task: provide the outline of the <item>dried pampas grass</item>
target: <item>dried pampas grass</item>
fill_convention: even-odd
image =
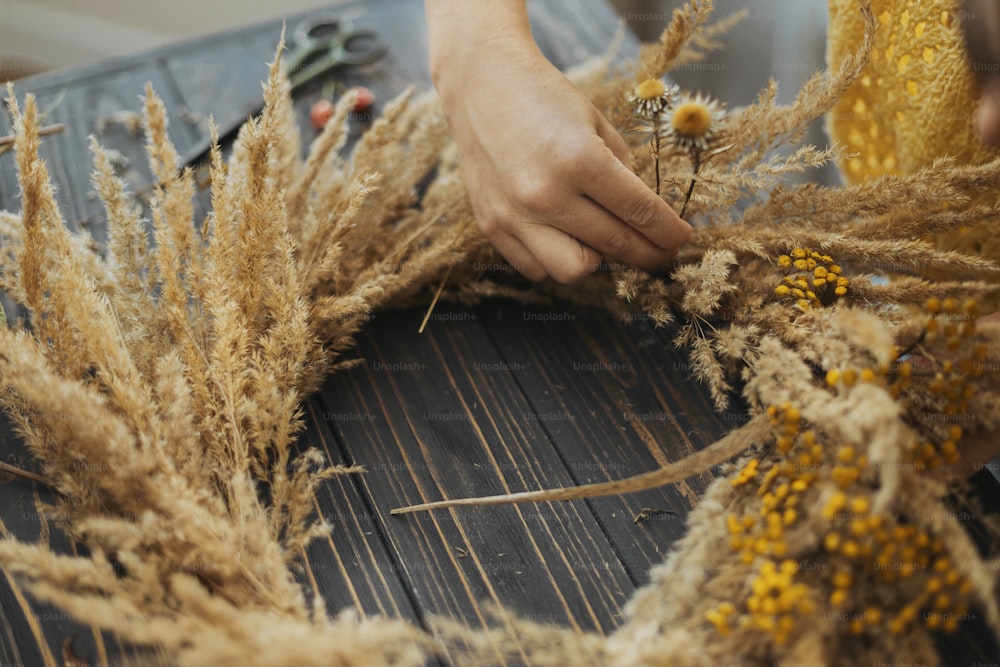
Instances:
[[[330,528],[312,514],[311,491],[331,476],[353,470],[328,466],[314,450],[295,456],[303,398],[337,367],[369,311],[443,297],[462,300],[523,293],[521,285],[475,281],[471,259],[493,257],[477,233],[440,112],[431,96],[404,95],[389,105],[348,156],[344,152],[347,95],[303,161],[280,57],[271,67],[263,114],[244,125],[228,164],[211,150],[212,214],[195,227],[192,177],[167,139],[164,104],[147,89],[144,119],[151,168],[156,178],[150,240],[136,205],[95,140],[94,183],[110,218],[106,254],[65,230],[38,147],[38,112],[33,99],[7,101],[14,120],[22,211],[1,215],[0,287],[28,309],[31,327],[0,328],[0,399],[55,491],[68,536],[86,547],[86,556],[63,556],[3,534],[0,565],[28,581],[35,596],[136,643],[156,646],[177,664],[422,664],[446,643],[467,664],[492,664],[500,651],[541,664],[770,664],[777,661],[852,665],[870,661],[932,663],[931,632],[952,629],[974,607],[1000,635],[994,576],[944,503],[948,487],[933,470],[954,462],[967,432],[1000,427],[1000,394],[981,369],[998,361],[1000,326],[976,323],[978,300],[993,292],[991,261],[919,240],[929,234],[993,224],[1000,163],[964,167],[944,158],[909,176],[886,176],[850,187],[782,186],[783,177],[844,157],[839,148],[786,150],[849,89],[871,55],[874,17],[862,3],[866,37],[845,63],[810,80],[790,106],[777,105],[774,83],[750,107],[726,115],[711,100],[689,95],[675,103],[705,126],[671,115],[659,156],[650,155],[648,133],[631,134],[636,170],[652,185],[663,172],[664,198],[701,224],[671,269],[655,275],[619,266],[572,286],[535,290],[647,316],[691,354],[693,371],[722,409],[739,394],[756,416],[742,428],[676,466],[623,482],[489,499],[504,502],[622,493],[674,481],[737,457],[726,476],[715,481],[689,519],[689,533],[633,600],[625,624],[608,638],[524,622],[499,609],[496,629],[481,634],[449,621],[434,622],[434,638],[405,622],[329,616],[320,599],[307,603],[291,572],[307,543]],[[607,66],[577,69],[575,81],[621,127],[633,125],[627,93],[635,84],[703,55],[733,21],[708,25],[711,2],[695,0],[675,15],[659,46],[646,48],[637,64],[638,78],[607,75]]]
[[[4,218],[3,288],[27,308],[32,329],[0,329],[1,401],[60,500],[54,511],[90,557],[58,556],[45,546],[0,539],[0,563],[33,582],[35,595],[136,643],[158,645],[180,663],[422,664],[432,642],[415,628],[396,621],[329,619],[319,599],[310,607],[291,572],[308,542],[330,529],[313,515],[312,490],[331,476],[356,470],[327,464],[316,450],[294,456],[303,400],[336,365],[369,311],[403,301],[438,280],[449,267],[480,247],[460,183],[452,173],[434,180],[418,211],[416,188],[445,146],[444,123],[429,97],[404,96],[391,105],[349,157],[340,156],[350,95],[341,100],[336,117],[301,163],[287,82],[277,59],[272,66],[262,115],[243,126],[231,160],[224,165],[217,145],[211,155],[213,211],[200,228],[193,226],[194,179],[167,138],[166,108],[148,87],[144,115],[150,166],[157,183],[152,199],[152,243],[125,183],[115,175],[108,153],[93,140],[94,185],[109,213],[107,255],[99,256],[88,241],[71,237],[54,202],[46,165],[38,157],[38,110],[31,95],[20,105],[8,87],[8,105],[14,121],[22,211]],[[406,164],[387,184],[381,171],[384,164]],[[290,640],[275,644],[259,633],[264,626]]]

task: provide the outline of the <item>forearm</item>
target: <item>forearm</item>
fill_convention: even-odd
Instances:
[[[425,0],[428,27],[430,71],[435,84],[440,89],[448,84],[451,79],[460,77],[461,71],[490,55],[489,42],[500,40],[511,42],[522,48],[534,48],[525,0]]]

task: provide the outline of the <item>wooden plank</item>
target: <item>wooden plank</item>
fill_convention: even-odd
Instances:
[[[4,614],[5,640],[8,636],[16,642],[11,647],[5,646],[0,650],[4,655],[12,655],[15,661],[10,664],[22,665],[29,664],[55,666],[58,653],[54,653],[52,647],[53,625],[48,618],[44,619],[46,627],[42,627],[43,620],[38,614],[39,605],[31,605],[23,590],[8,572],[4,571],[0,577],[0,602],[3,606]]]
[[[63,641],[72,636],[75,654],[86,662],[92,662],[98,657],[110,654],[119,657],[137,654],[136,647],[126,647],[113,633],[103,633],[96,628],[76,620],[62,610],[33,599],[18,579],[5,570],[0,570],[0,607],[3,611],[0,626],[0,664],[47,665],[48,656],[54,656],[60,666]],[[54,516],[47,507],[56,504],[56,498],[49,490],[22,479],[3,474],[0,478],[0,533],[27,543],[45,542],[55,553],[78,554],[78,549],[56,525]],[[0,414],[0,454],[6,462],[31,470],[31,458],[20,439],[12,435],[11,426],[5,415]]]
[[[118,151],[125,162],[121,172],[134,189],[138,189],[150,182],[151,178],[142,144],[138,137],[129,134],[119,125],[107,125],[105,121],[114,114],[141,111],[141,98],[147,81],[151,83],[167,103],[170,119],[170,134],[179,151],[183,152],[193,145],[196,135],[178,110],[180,104],[169,94],[173,87],[169,82],[165,70],[154,61],[122,69],[111,68],[107,76],[99,80],[71,81],[48,84],[27,79],[14,89],[22,105],[25,91],[29,90],[36,95],[45,123],[65,123],[66,130],[42,140],[40,154],[47,164],[55,186],[57,202],[70,227],[78,231],[85,221],[98,215],[101,209],[100,202],[90,194],[89,176],[92,170],[92,161],[89,149],[89,135],[96,135],[105,146]],[[2,171],[3,182],[1,208],[18,211],[19,205],[16,199],[16,172],[9,166]],[[0,156],[0,161],[13,165],[13,152]],[[91,230],[99,241],[103,240],[103,231],[98,227]]]
[[[738,408],[716,413],[705,390],[687,376],[688,360],[672,348],[668,332],[654,330],[639,322],[626,326],[601,313],[565,305],[546,310],[499,302],[481,306],[475,310],[509,363],[520,365],[519,379],[535,411],[527,417],[546,423],[546,429],[580,483],[620,477],[649,469],[636,463],[653,457],[644,465],[663,465],[656,450],[645,451],[649,431],[660,438],[670,461],[677,459],[676,444],[684,451],[704,445],[745,421],[746,412]],[[678,537],[676,521],[685,514],[688,498],[680,499],[666,489],[627,496],[588,500],[623,561],[642,582],[647,579],[644,568],[663,560],[666,548]],[[996,523],[1000,510],[1000,486],[986,470],[969,480],[970,499],[952,498],[956,512],[975,518],[963,524],[984,555],[995,558],[1000,547],[985,521]],[[1000,652],[979,611],[975,611],[956,635],[938,634],[936,643],[946,664],[958,666],[986,664]],[[635,525],[615,520],[630,499],[638,506],[662,507],[678,511],[678,516],[656,516],[640,524],[648,534],[636,534]],[[618,441],[629,443],[625,448],[606,446]],[[594,471],[611,471],[608,475],[590,474]]]
[[[341,476],[316,491],[316,506],[334,527],[332,535],[309,545],[300,578],[307,595],[321,594],[330,612],[353,606],[363,614],[404,618],[419,623],[419,619],[398,576],[398,565],[394,562],[381,539],[378,527],[350,478]],[[58,657],[64,640],[73,635],[75,654],[85,661],[93,661],[95,656],[106,655],[112,662],[139,655],[140,651],[109,633],[101,633],[58,609],[34,600],[14,579],[0,576],[0,609],[4,610],[0,624],[0,664],[43,665],[42,649]],[[48,513],[38,508],[40,502],[51,504],[56,501],[50,492],[18,478],[2,479],[2,527],[11,536],[30,544],[46,538],[55,552],[70,554],[78,551],[56,527]],[[306,430],[302,438],[303,445],[321,449],[332,463],[342,462],[327,421],[343,415],[326,415],[313,404],[306,404]],[[4,423],[3,460],[30,468],[30,458],[20,440],[10,435],[9,424]],[[40,638],[44,641],[44,649],[37,643]]]
[[[954,512],[978,548],[980,555],[995,562],[1000,555],[1000,542],[996,531],[1000,525],[1000,484],[988,469],[983,469],[971,477],[964,485],[964,495],[954,494],[948,499],[949,508]],[[964,619],[958,631],[953,634],[938,634],[935,642],[940,655],[945,656],[948,664],[977,667],[995,662],[1000,654],[1000,647],[986,623],[981,609],[973,608],[968,619]]]
[[[738,408],[723,414],[736,421],[727,422],[716,414],[704,389],[688,377],[688,360],[672,346],[666,333],[656,331],[650,322],[638,321],[628,326],[605,313],[560,303],[548,309],[525,309],[516,304],[497,302],[476,309],[507,362],[523,365],[516,376],[532,407],[525,416],[542,424],[573,474],[574,484],[620,479],[672,463],[716,440],[746,418]],[[712,477],[706,473],[679,484],[625,496],[587,500],[636,582],[646,582],[649,567],[662,561],[671,544],[685,533],[684,517]],[[639,521],[634,518],[645,508],[660,510]]]
[[[365,365],[331,377],[321,394],[325,410],[385,416],[370,423],[336,422],[336,431],[352,461],[370,470],[360,479],[421,612],[463,619],[474,627],[487,624],[486,602],[501,603],[531,618],[589,630],[608,631],[619,623],[621,606],[634,586],[585,505],[569,503],[470,509],[397,517],[387,515],[391,508],[438,498],[498,493],[572,482],[572,477],[539,423],[522,419],[528,406],[510,367],[489,341],[484,329],[477,320],[433,321],[423,335],[416,334],[421,312],[380,314],[357,343]],[[462,317],[464,311],[441,310],[436,315]]]
[[[174,92],[169,73],[158,62],[147,62],[120,69],[109,63],[107,76],[100,79],[89,77],[80,82],[58,78],[56,83],[46,83],[43,76],[40,87],[33,87],[34,79],[26,79],[15,91],[23,105],[24,92],[29,90],[36,95],[46,124],[58,122],[66,125],[65,131],[42,139],[40,154],[46,162],[55,191],[55,199],[69,228],[75,232],[87,231],[100,246],[107,241],[105,212],[90,183],[93,166],[88,137],[95,135],[104,147],[117,155],[117,171],[144,205],[146,220],[151,219],[146,202],[153,179],[144,148],[144,136],[129,131],[121,124],[104,122],[109,118],[124,112],[135,114],[142,110],[142,95],[147,81],[151,82],[166,104],[168,111],[170,137],[180,152],[189,151],[198,139],[195,129],[180,110],[182,105]],[[0,208],[16,212],[20,210],[20,199],[17,185],[14,152],[0,155]],[[11,321],[26,316],[26,312],[4,297],[3,304]],[[0,132],[9,132],[9,118],[4,118],[7,127]],[[204,205],[199,210],[204,214]]]
[[[379,61],[365,65],[339,68],[322,80],[309,82],[293,92],[304,154],[318,133],[309,122],[309,109],[335,81],[337,92],[361,84],[375,92],[376,103],[368,112],[352,115],[351,137],[357,137],[379,113],[383,105],[412,85],[419,90],[431,87],[426,58],[425,31],[422,2],[367,2],[355,0],[334,5],[303,14],[288,17],[286,24],[286,59],[295,53],[294,31],[300,20],[307,17],[328,16],[340,18],[354,29],[375,29],[388,51]],[[202,51],[194,50],[173,55],[166,62],[176,84],[178,100],[198,118],[207,119],[210,115],[221,129],[240,124],[262,108],[261,82],[265,81],[281,35],[282,23],[273,21],[266,24],[215,37],[210,59]],[[201,122],[201,143],[207,146],[208,135],[207,122]]]
[[[366,499],[359,494],[356,480],[351,476],[339,476],[318,488],[314,495],[318,514],[331,524],[332,532],[324,538],[316,540],[308,547],[301,579],[304,587],[311,595],[320,594],[330,612],[336,612],[346,607],[353,607],[364,615],[376,615],[420,621],[399,576],[399,565],[392,557],[381,538],[380,529]],[[306,429],[300,441],[300,447],[314,447],[324,453],[330,464],[344,463],[344,456],[331,430],[331,424],[345,420],[366,422],[379,420],[378,414],[325,411],[317,400],[306,403]]]

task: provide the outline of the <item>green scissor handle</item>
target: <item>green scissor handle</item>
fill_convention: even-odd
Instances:
[[[369,64],[381,58],[388,51],[375,30],[362,29],[354,30],[335,17],[323,16],[305,20],[297,25],[294,34],[296,47],[295,54],[289,62],[288,69],[291,85],[296,88],[313,79],[324,76],[337,67]]]

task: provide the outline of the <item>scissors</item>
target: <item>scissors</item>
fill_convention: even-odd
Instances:
[[[381,58],[388,51],[375,30],[354,29],[345,21],[334,15],[322,15],[304,19],[297,24],[293,32],[294,54],[288,65],[289,78],[293,89],[320,77],[341,66],[357,66],[371,63]]]

